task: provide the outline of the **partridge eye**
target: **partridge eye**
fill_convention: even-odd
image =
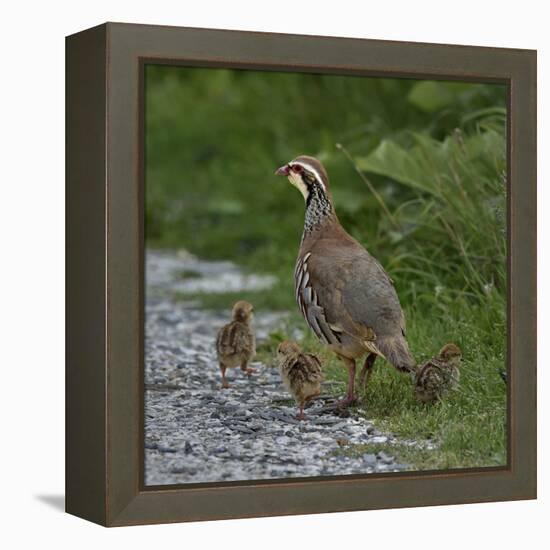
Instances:
[[[303,167],[300,165],[293,165],[292,168],[293,171],[297,173],[301,173],[303,171]]]

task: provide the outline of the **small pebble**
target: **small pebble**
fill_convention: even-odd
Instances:
[[[369,466],[375,466],[377,462],[377,458],[375,454],[364,454],[363,457],[364,462]]]
[[[375,456],[384,464],[390,464],[395,461],[394,457],[387,455],[385,452],[381,451]]]

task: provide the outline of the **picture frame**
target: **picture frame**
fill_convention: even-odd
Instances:
[[[536,51],[526,50],[156,26],[115,23],[107,23],[66,38],[66,319],[66,512],[105,526],[112,526],[347,511],[536,498]],[[324,478],[270,480],[149,488],[143,484],[144,199],[143,141],[144,137],[143,71],[146,63],[194,67],[215,67],[499,83],[507,86],[508,256],[508,334],[507,374],[508,410],[508,462],[507,467],[381,474]]]

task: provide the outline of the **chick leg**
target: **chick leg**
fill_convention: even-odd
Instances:
[[[373,353],[369,353],[366,358],[364,364],[360,373],[359,380],[360,387],[366,388],[372,375],[374,364],[377,356]]]
[[[297,415],[297,419],[303,421],[301,420],[305,420],[304,409],[305,404],[305,400],[299,403],[299,414]]]
[[[241,370],[249,376],[257,371],[256,370],[256,369],[248,367],[247,361],[243,361],[241,364]]]
[[[220,365],[220,369],[222,377],[222,388],[225,389],[229,388],[229,384],[228,383],[225,375],[226,369],[225,364],[224,366],[221,362]]]
[[[304,408],[309,406],[311,403],[313,401],[319,398],[321,394],[321,390],[319,389],[318,391],[311,395],[307,396],[304,402]]]
[[[312,400],[316,399],[320,394],[320,388],[318,391],[306,397],[305,398],[299,405],[299,414],[297,415],[297,419],[300,420],[305,420],[306,418],[305,414],[304,413],[304,408],[306,408],[310,404]]]

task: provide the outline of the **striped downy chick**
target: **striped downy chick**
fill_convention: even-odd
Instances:
[[[222,378],[222,388],[228,388],[229,386],[225,374],[227,368],[240,367],[242,371],[249,375],[256,371],[248,366],[255,354],[255,336],[251,326],[251,322],[253,314],[253,306],[249,303],[245,301],[239,301],[234,304],[232,312],[232,321],[224,326],[218,333],[216,343],[216,347]]]
[[[304,420],[305,418],[303,410],[307,402],[320,394],[322,378],[323,379],[320,360],[316,355],[302,352],[299,346],[295,342],[285,341],[278,345],[277,356],[277,360],[278,366],[284,385],[294,398],[299,409],[298,419]]]
[[[433,402],[442,398],[444,394],[456,388],[458,385],[460,375],[459,366],[462,357],[461,350],[454,344],[450,343],[445,345],[440,351],[437,356],[429,360],[418,368],[415,379],[415,394],[418,400],[422,402]]]

